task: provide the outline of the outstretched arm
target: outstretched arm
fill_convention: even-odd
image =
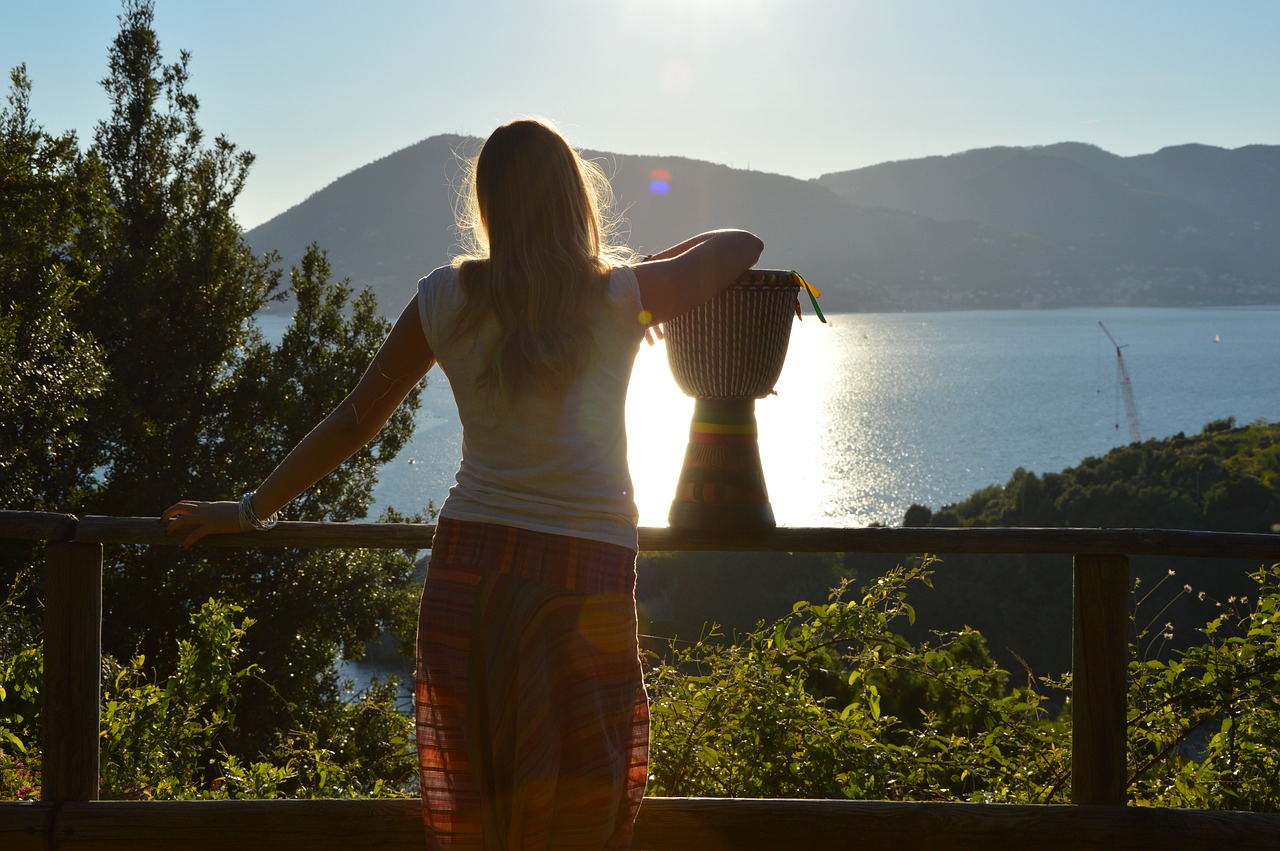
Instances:
[[[262,483],[252,497],[252,510],[258,518],[268,518],[371,441],[436,360],[421,329],[416,297],[405,308],[357,386],[336,409],[315,427]],[[208,535],[241,532],[237,501],[208,502],[184,499],[167,509],[162,516],[168,534],[179,539],[186,548]]]
[[[758,237],[744,230],[720,230],[700,234],[662,251],[635,268],[644,308],[651,314],[652,323],[661,323],[695,308],[710,299],[734,281],[740,274],[753,266],[763,250],[763,243]]]

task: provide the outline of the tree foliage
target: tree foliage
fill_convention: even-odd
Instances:
[[[1207,424],[1198,436],[1179,434],[1167,440],[1151,440],[1114,449],[1104,456],[1088,458],[1075,467],[1040,476],[1019,467],[1005,485],[983,488],[957,504],[945,506],[935,513],[921,505],[908,510],[909,525],[958,526],[1115,527],[1150,527],[1259,532],[1272,531],[1280,522],[1280,424],[1257,423],[1239,428],[1232,417]]]
[[[162,61],[150,2],[128,0],[121,18],[121,29],[109,51],[109,74],[103,81],[112,112],[96,129],[92,150],[105,172],[109,213],[97,228],[83,235],[83,250],[96,263],[97,275],[73,313],[79,325],[92,329],[103,348],[108,372],[107,386],[91,407],[106,468],[103,486],[90,502],[92,509],[125,516],[153,515],[178,493],[220,493],[219,434],[252,318],[280,288],[280,274],[271,268],[271,257],[253,256],[231,211],[253,159],[220,136],[208,147],[197,121],[198,99],[189,90],[188,54],[169,66]]]
[[[187,53],[166,63],[155,32],[152,0],[125,0],[103,84],[111,110],[83,154],[74,136],[52,137],[39,129],[27,108],[30,83],[23,69],[14,70],[9,106],[0,117],[0,306],[0,394],[6,413],[0,424],[0,478],[6,507],[153,517],[181,498],[235,498],[265,477],[291,447],[353,388],[389,329],[370,293],[332,279],[325,252],[313,244],[286,281],[274,254],[255,256],[232,212],[253,159],[222,136],[209,141],[200,126]],[[412,553],[379,551],[234,551],[203,547],[187,555],[166,546],[109,548],[104,567],[104,651],[116,660],[141,658],[158,670],[173,670],[183,652],[175,637],[209,598],[240,606],[259,626],[243,638],[242,651],[256,673],[243,686],[256,711],[238,719],[231,755],[251,760],[306,713],[316,713],[315,729],[338,731],[343,710],[334,659],[362,655],[365,644],[388,631],[408,639],[416,603]],[[290,518],[351,521],[367,514],[377,469],[396,455],[411,434],[419,387],[376,439],[290,508]],[[38,611],[35,548],[4,545],[0,584],[8,595],[0,651],[14,654],[36,637]],[[273,301],[292,295],[296,308],[292,324],[279,342],[265,340],[254,317]]]
[[[7,501],[37,509],[57,508],[75,500],[85,489],[98,458],[86,440],[89,402],[100,395],[104,377],[100,350],[93,336],[70,322],[64,313],[87,285],[84,264],[73,243],[86,218],[94,212],[97,174],[92,162],[80,155],[74,134],[52,137],[35,124],[29,108],[31,84],[23,66],[11,72],[11,88],[6,108],[0,112],[0,411],[0,475]]]
[[[13,69],[7,105],[0,112],[0,413],[0,501],[33,510],[63,510],[80,500],[92,484],[92,472],[102,458],[90,439],[89,403],[101,393],[105,378],[101,351],[92,332],[73,324],[65,313],[83,293],[91,274],[75,244],[75,237],[98,211],[99,174],[92,159],[81,155],[74,135],[51,136],[36,124],[29,107],[31,83],[23,66]],[[12,605],[0,625],[0,654],[18,650],[34,632],[36,577],[30,566],[39,554],[36,546],[11,543],[0,547],[0,576]]]

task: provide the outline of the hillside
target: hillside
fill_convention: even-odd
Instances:
[[[1209,423],[1199,435],[1183,435],[1120,447],[1061,472],[1039,475],[1018,469],[1005,485],[986,488],[958,503],[935,510],[913,505],[904,516],[904,525],[931,526],[1121,527],[1256,532],[1280,531],[1280,423],[1259,423],[1239,428],[1229,419]],[[953,556],[945,559],[935,579],[933,592],[917,600],[918,621],[932,629],[957,629],[967,623],[984,631],[995,654],[1007,664],[1015,664],[1014,651],[1040,672],[1066,670],[1070,653],[1071,577],[1070,558]],[[1135,590],[1135,621],[1139,629],[1154,619],[1157,637],[1165,623],[1172,638],[1154,643],[1151,652],[1166,653],[1198,639],[1196,630],[1238,595],[1250,593],[1246,571],[1257,569],[1259,563],[1222,560],[1136,557],[1130,559],[1132,577],[1139,583]],[[1280,551],[1269,562],[1280,562]]]
[[[1258,424],[1237,428],[1233,418],[1208,423],[1200,435],[1179,434],[1165,440],[1150,440],[1117,448],[1100,457],[1087,458],[1079,466],[1041,476],[1018,469],[1006,485],[986,488],[957,503],[933,512],[919,505],[907,510],[904,526],[1152,527],[1244,532],[1280,531],[1280,424]]]
[[[1280,145],[1229,150],[1190,145],[1126,159],[1086,145],[1063,144],[1041,148],[991,148],[950,156],[889,163],[807,181],[672,156],[642,156],[589,152],[610,174],[636,250],[650,252],[709,227],[738,226],[755,230],[766,240],[763,267],[796,268],[824,289],[829,310],[883,310],[1127,304],[1164,305],[1280,303]],[[279,250],[287,263],[296,263],[308,243],[317,242],[328,251],[336,274],[374,287],[386,314],[396,313],[418,277],[447,260],[454,247],[453,204],[460,173],[458,155],[475,151],[480,140],[438,135],[351,172],[289,210],[246,234],[256,251]],[[650,174],[659,169],[669,173],[669,192],[650,192]]]

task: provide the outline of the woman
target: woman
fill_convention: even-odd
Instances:
[[[424,278],[355,390],[253,491],[237,502],[178,502],[163,514],[169,533],[189,547],[207,535],[268,527],[284,506],[372,439],[412,388],[437,361],[451,382],[463,427],[463,453],[455,484],[440,510],[420,609],[415,707],[424,815],[429,843],[438,848],[627,849],[647,773],[648,713],[638,654],[634,595],[637,515],[627,463],[624,406],[632,363],[647,329],[702,304],[757,261],[763,245],[754,235],[737,229],[703,233],[631,267],[629,250],[610,243],[603,216],[609,198],[607,180],[544,121],[518,120],[494,130],[472,167],[462,225],[475,242],[471,253]]]

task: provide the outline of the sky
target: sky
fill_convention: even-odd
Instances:
[[[156,0],[155,25],[166,61],[190,51],[190,90],[200,98],[200,124],[208,136],[223,135],[257,158],[235,212],[246,229],[261,224],[356,168],[439,133],[484,136],[507,119],[531,115],[550,117],[578,147],[613,153],[682,156],[804,179],[885,162],[1001,145],[1028,146],[1080,140],[1127,157],[1190,142],[1229,148],[1280,141],[1280,1],[1260,0],[453,0]],[[109,110],[101,81],[121,9],[118,0],[0,0],[0,61],[7,70],[24,63],[33,82],[32,116],[51,133],[75,130],[85,145]]]

